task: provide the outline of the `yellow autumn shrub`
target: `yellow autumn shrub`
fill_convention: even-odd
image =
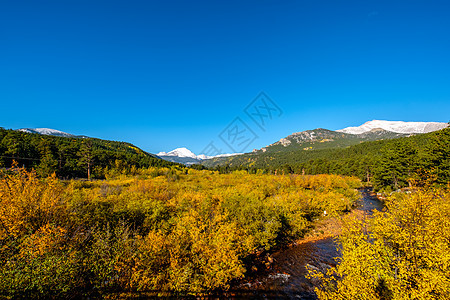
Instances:
[[[127,172],[107,173],[107,181],[61,181],[54,177],[39,180],[32,171],[19,170],[0,174],[0,288],[9,297],[23,297],[24,291],[31,297],[46,297],[52,294],[62,298],[68,295],[88,297],[107,294],[113,291],[176,291],[190,294],[228,288],[231,280],[245,276],[244,260],[261,249],[269,250],[285,242],[302,236],[309,228],[312,220],[320,216],[326,210],[338,214],[353,204],[356,198],[357,181],[352,178],[330,175],[305,176],[287,175],[249,174],[244,170],[226,174],[205,170],[158,168],[128,170],[126,166],[120,167]]]
[[[43,180],[38,179],[34,172],[26,172],[25,170],[19,169],[18,173],[10,174],[4,174],[0,180],[0,239],[11,237],[17,237],[26,232],[36,230],[50,221],[59,216],[61,207],[60,205],[61,201],[62,187],[58,180],[53,176]]]
[[[386,201],[386,210],[374,213],[374,217],[366,220],[359,218],[351,218],[344,223],[343,232],[339,239],[342,246],[342,257],[336,267],[328,270],[327,274],[312,272],[321,280],[322,286],[316,290],[320,299],[449,299],[450,283],[450,195],[447,191],[437,190],[420,190],[407,194],[395,194]]]

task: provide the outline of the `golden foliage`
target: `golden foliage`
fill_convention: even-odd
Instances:
[[[409,194],[397,194],[388,199],[385,212],[376,212],[372,218],[366,221],[360,218],[354,218],[346,221],[340,240],[342,247],[342,258],[337,267],[328,270],[327,274],[317,273],[313,275],[322,281],[322,287],[316,290],[321,299],[449,299],[450,283],[450,193],[442,191],[431,191],[419,190]]]
[[[0,240],[2,244],[0,255],[0,287],[12,296],[26,290],[35,295],[46,295],[49,289],[67,292],[81,293],[87,289],[105,292],[111,290],[134,291],[157,290],[195,293],[227,288],[230,281],[245,275],[244,259],[261,248],[270,249],[285,240],[302,236],[310,225],[310,220],[323,214],[324,209],[335,215],[350,208],[359,196],[354,189],[359,183],[356,179],[332,175],[300,176],[252,175],[242,171],[225,174],[205,170],[156,168],[133,170],[133,176],[117,174],[104,181],[77,181],[61,182],[53,176],[43,180],[36,178],[35,173],[22,170],[0,175]]]
[[[41,256],[54,250],[60,251],[64,249],[64,242],[66,238],[67,232],[65,229],[58,226],[54,226],[47,224],[40,228],[34,233],[26,237],[21,246],[19,256],[22,260],[23,259],[33,258],[37,256]]]
[[[27,232],[37,230],[58,214],[60,199],[62,188],[55,176],[50,177],[44,181],[37,179],[35,172],[27,172],[20,168],[16,174],[3,174],[3,178],[0,181],[0,240],[9,237],[16,237]]]

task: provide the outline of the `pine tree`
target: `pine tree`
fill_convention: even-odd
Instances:
[[[79,154],[80,160],[80,164],[85,166],[87,168],[87,172],[88,180],[91,180],[91,171],[93,163],[94,156],[93,153],[93,143],[91,139],[87,139],[85,140],[84,140],[80,148]]]
[[[382,150],[382,156],[376,169],[375,182],[376,188],[389,186],[398,189],[411,184],[411,179],[413,178],[418,167],[418,149],[413,143],[408,140],[397,140],[386,145]]]

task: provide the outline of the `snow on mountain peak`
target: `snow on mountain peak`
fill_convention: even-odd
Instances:
[[[197,156],[192,152],[188,149],[184,147],[180,148],[178,148],[173,150],[169,152],[161,152],[156,155],[160,156],[171,156],[184,157],[197,158]]]
[[[384,130],[393,132],[397,133],[410,134],[416,133],[414,134],[426,133],[442,129],[449,126],[447,123],[433,122],[415,122],[393,121],[377,120],[373,120],[365,123],[359,126],[355,127],[349,127],[339,130],[335,131],[352,134],[360,134],[371,131],[371,130],[380,128]]]
[[[49,135],[67,137],[73,137],[74,135],[68,133],[53,129],[47,128],[23,128],[17,130],[28,133],[36,133],[44,135]]]

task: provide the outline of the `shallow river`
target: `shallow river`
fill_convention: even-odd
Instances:
[[[309,265],[320,270],[324,270],[336,264],[335,258],[340,255],[336,248],[335,240],[331,237],[320,238],[308,240],[292,245],[286,249],[280,250],[272,255],[273,261],[272,267],[268,271],[249,279],[248,282],[242,283],[235,289],[241,291],[236,294],[242,296],[242,298],[267,299],[316,299],[313,283],[304,277],[307,273],[306,266]],[[369,215],[375,210],[382,210],[383,204],[373,196],[368,189],[362,189],[357,209],[361,210]]]

